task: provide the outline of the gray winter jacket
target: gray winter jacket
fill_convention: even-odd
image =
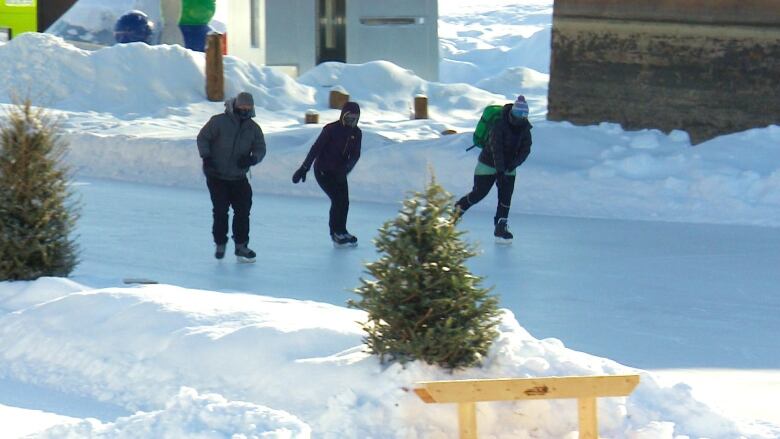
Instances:
[[[208,176],[226,180],[239,180],[245,177],[249,167],[239,167],[238,162],[240,157],[248,157],[247,163],[254,165],[262,161],[266,153],[266,146],[263,133],[259,125],[251,119],[241,121],[233,112],[234,98],[225,102],[226,109],[224,113],[213,116],[200,131],[197,137],[197,145],[200,156],[204,161],[204,173]]]

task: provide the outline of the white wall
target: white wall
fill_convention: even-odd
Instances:
[[[438,81],[439,73],[438,27],[438,5],[436,0],[347,0],[347,63],[362,63],[379,59],[384,59],[412,70],[418,75],[428,80]],[[413,18],[422,19],[422,23],[407,25],[367,25],[360,23],[363,18]]]
[[[266,0],[230,0],[230,7],[227,16],[227,21],[228,54],[236,56],[259,65],[266,65],[266,22],[265,18]],[[257,26],[257,47],[252,47],[251,28],[253,24],[251,18],[251,2],[256,2],[257,8],[257,19],[254,24]]]
[[[361,63],[381,59],[385,59],[412,70],[418,75],[429,80],[438,80],[439,74],[438,29],[438,5],[436,0],[346,0],[347,22],[346,39],[347,63]],[[265,0],[266,10],[266,61],[268,65],[293,65],[298,67],[298,72],[302,73],[314,67],[316,62],[316,0]],[[422,24],[368,26],[361,23],[361,18],[384,18],[388,17],[422,18]],[[238,3],[246,0],[230,0]]]
[[[269,66],[295,66],[300,74],[314,67],[316,60],[316,33],[315,0],[266,0],[266,61]]]

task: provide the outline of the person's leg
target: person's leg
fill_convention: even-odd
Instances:
[[[230,202],[233,208],[233,218],[232,225],[233,239],[236,244],[241,244],[246,245],[249,241],[250,219],[250,214],[252,203],[252,190],[251,186],[246,178],[239,180],[230,182]]]
[[[515,181],[515,175],[508,175],[504,177],[504,183],[498,186],[498,202],[495,219],[496,223],[501,218],[508,218],[508,214],[511,206],[511,201],[513,193]]]
[[[489,192],[496,180],[495,174],[491,175],[480,175],[474,174],[474,184],[471,192],[460,199],[455,205],[465,212],[467,210],[472,206],[482,200]]]
[[[513,235],[508,228],[508,215],[511,203],[511,200],[514,188],[515,175],[506,175],[498,186],[498,204],[494,221],[495,228],[494,233],[497,243],[509,243],[513,240]]]
[[[340,233],[338,229],[337,201],[338,197],[337,191],[333,176],[332,174],[324,172],[315,171],[314,173],[318,184],[329,198],[331,202],[329,214],[329,232],[331,236],[335,233]]]
[[[334,213],[334,226],[336,233],[346,234],[347,230],[346,226],[349,208],[349,199],[348,182],[345,174],[344,176],[338,175],[334,180],[334,194],[333,203],[335,212]]]
[[[228,239],[227,235],[228,227],[228,211],[230,203],[228,188],[225,181],[212,177],[207,177],[207,186],[209,190],[213,208],[212,210],[213,218],[212,232],[214,241],[217,245],[224,245]]]

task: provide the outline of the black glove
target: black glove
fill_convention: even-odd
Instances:
[[[305,182],[306,180],[306,175],[308,170],[306,167],[302,166],[293,174],[292,181],[295,185],[299,182]]]
[[[211,157],[205,157],[202,160],[204,172],[206,170],[216,170],[216,165],[214,161]]]
[[[245,156],[240,156],[236,162],[239,168],[247,168],[256,164],[256,163],[252,156],[251,155],[247,155]]]

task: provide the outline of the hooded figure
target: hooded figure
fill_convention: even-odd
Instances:
[[[197,137],[197,144],[213,206],[213,222],[212,233],[216,247],[215,256],[218,260],[224,257],[228,236],[228,211],[231,206],[234,212],[232,227],[236,256],[240,262],[254,262],[256,254],[247,247],[249,239],[249,217],[252,201],[252,190],[247,178],[249,168],[262,161],[266,153],[266,146],[263,133],[259,125],[251,118],[255,116],[253,97],[250,93],[242,92],[234,98],[226,101],[224,113],[213,116],[200,131]]]
[[[347,102],[342,109],[339,120],[325,125],[301,166],[294,174],[292,179],[293,183],[305,182],[307,173],[313,164],[315,177],[319,185],[331,200],[329,223],[330,236],[335,246],[357,246],[357,238],[349,233],[346,228],[349,205],[348,185],[347,176],[352,170],[360,158],[362,137],[362,131],[357,126],[360,115],[360,106],[354,102]]]
[[[466,210],[483,199],[495,184],[498,190],[498,204],[494,221],[494,234],[497,243],[511,243],[513,236],[508,227],[507,221],[513,193],[517,168],[526,160],[530,153],[532,142],[531,130],[532,126],[528,120],[529,108],[524,96],[520,95],[514,103],[504,105],[499,119],[490,130],[487,144],[480,153],[475,171],[473,190],[456,203],[453,216],[457,221]]]

